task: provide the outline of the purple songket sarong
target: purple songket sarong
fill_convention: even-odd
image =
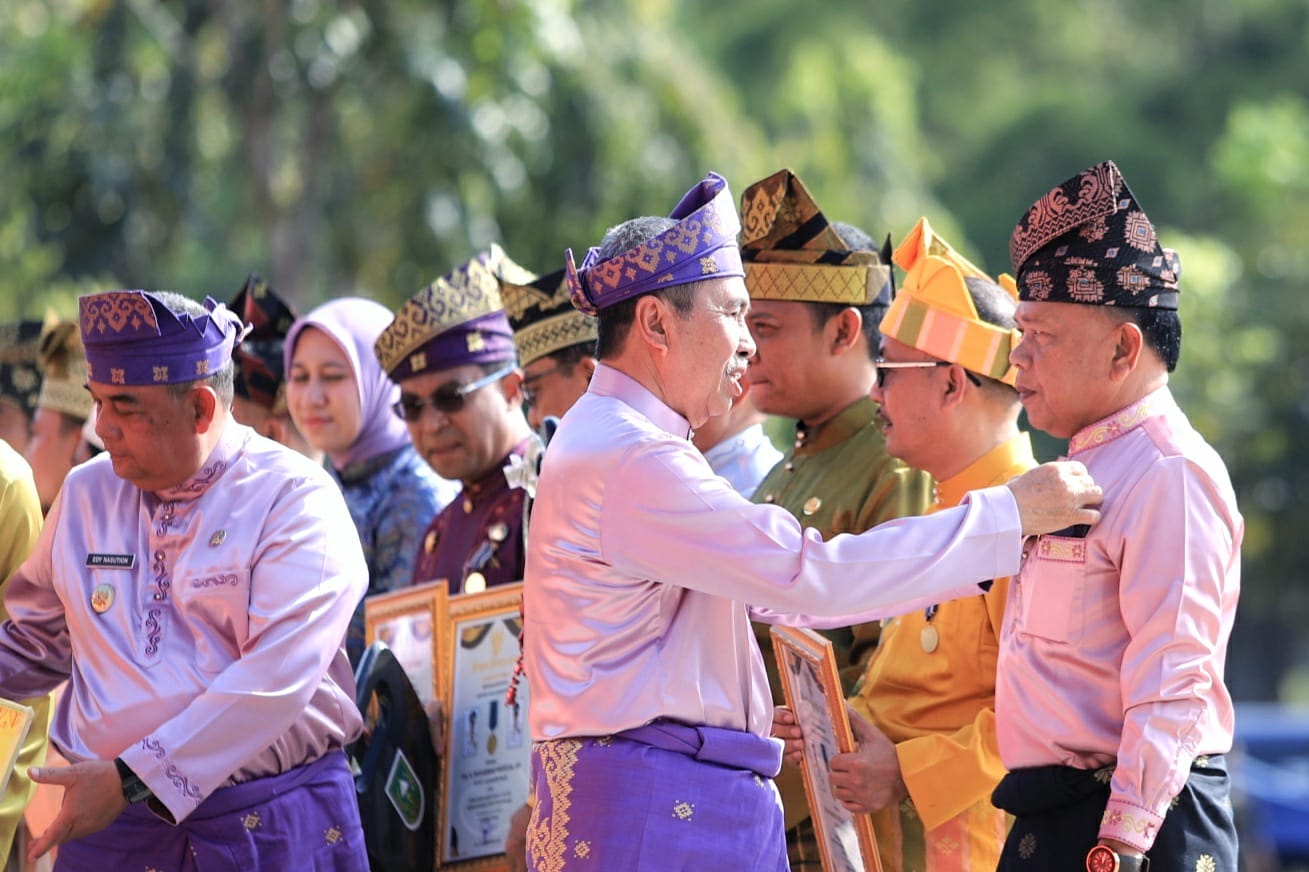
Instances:
[[[685,870],[788,870],[781,803],[772,779],[781,767],[781,742],[747,732],[660,721],[611,736],[562,739],[536,743],[533,748],[532,790],[535,804],[528,835],[528,867],[533,870],[613,869],[643,872]]]
[[[215,791],[178,825],[169,824],[141,803],[132,805],[105,830],[66,843],[58,849],[55,872],[79,872],[83,870],[157,869],[166,872],[196,872],[309,869],[336,872],[366,872],[368,864],[353,783],[344,754],[335,750],[313,762],[275,776],[248,781]]]

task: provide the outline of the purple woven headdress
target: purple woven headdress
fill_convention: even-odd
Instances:
[[[234,346],[246,335],[248,328],[223,304],[207,296],[204,303],[207,314],[201,317],[174,312],[154,294],[139,290],[118,290],[79,297],[80,329],[87,359],[89,380],[106,384],[135,385],[175,384],[205,378],[221,369],[231,360]]]
[[[740,224],[733,198],[724,179],[712,172],[684,195],[669,217],[678,220],[678,225],[608,260],[601,260],[598,247],[590,248],[580,268],[576,266],[571,248],[565,252],[567,282],[571,300],[577,309],[590,315],[622,301],[663,288],[719,277],[744,277],[744,272],[737,241]]]

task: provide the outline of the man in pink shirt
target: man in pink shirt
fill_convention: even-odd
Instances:
[[[30,555],[6,582],[4,601],[9,619],[0,624],[0,695],[13,699],[45,694],[67,679],[49,733],[69,766],[32,768],[32,780],[64,787],[59,814],[28,848],[28,863],[59,845],[55,869],[328,869],[355,872],[368,868],[353,781],[343,750],[363,728],[343,640],[367,578],[362,549],[340,491],[321,467],[232,420],[232,349],[246,333],[238,316],[210,298],[203,305],[169,292],[113,291],[80,297],[80,330],[104,453],[70,472]]]
[[[1191,426],[1166,386],[1180,351],[1177,254],[1160,247],[1153,227],[1112,162],[1104,162],[1069,180],[1037,201],[1018,224],[1009,243],[1021,300],[1016,319],[1024,337],[1012,353],[1017,388],[1032,424],[1070,442],[1069,458],[1083,462],[1104,490],[1101,521],[1089,530],[1075,527],[1028,541],[1003,624],[996,696],[999,748],[1008,773],[992,800],[1016,816],[999,869],[1203,870],[1236,869],[1236,844],[1223,754],[1231,748],[1234,709],[1223,681],[1225,653],[1237,603],[1243,523],[1223,461]]]
[[[686,194],[668,218],[646,217],[619,224],[578,265],[567,255],[569,293],[580,310],[599,313],[596,369],[586,392],[566,414],[544,458],[532,514],[524,592],[524,656],[530,695],[534,809],[528,833],[528,866],[536,870],[787,869],[782,816],[773,779],[781,766],[781,743],[768,737],[774,707],[750,619],[844,626],[976,591],[976,583],[1016,571],[1023,536],[1095,519],[1096,488],[1082,478],[1080,464],[1039,468],[1002,486],[974,492],[961,507],[926,517],[889,522],[865,533],[824,539],[781,507],[750,503],[717,475],[690,442],[691,431],[732,405],[755,347],[744,322],[749,305],[736,238],[740,225],[725,179],[711,173]]]

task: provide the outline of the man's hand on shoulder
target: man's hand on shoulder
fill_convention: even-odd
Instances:
[[[90,761],[63,767],[34,767],[28,770],[34,782],[63,786],[64,793],[60,810],[45,832],[34,838],[28,848],[27,861],[32,864],[52,848],[65,842],[100,831],[109,825],[126,809],[128,804],[123,792],[123,782],[113,761]]]
[[[1023,536],[1030,536],[1054,532],[1071,526],[1095,524],[1100,518],[1099,506],[1103,497],[1103,491],[1094,481],[1082,463],[1075,461],[1059,461],[1041,465],[1007,482],[1018,506]]]

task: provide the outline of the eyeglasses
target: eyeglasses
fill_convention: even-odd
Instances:
[[[885,387],[886,374],[888,370],[903,369],[921,369],[955,365],[950,362],[941,360],[933,361],[917,361],[889,362],[877,357],[874,362],[877,372],[877,385],[880,389]],[[979,378],[965,368],[965,375],[974,385],[980,387],[981,383]]]
[[[536,373],[523,379],[520,388],[524,403],[530,407],[534,401],[534,394],[532,385],[538,382],[546,376],[552,374],[561,369],[565,368],[566,364],[562,363]]]
[[[390,407],[396,415],[408,423],[415,423],[420,420],[426,408],[430,406],[444,415],[452,415],[462,410],[468,395],[497,381],[515,370],[515,364],[509,364],[471,382],[460,384],[447,384],[438,389],[427,400],[409,395],[404,395]]]

